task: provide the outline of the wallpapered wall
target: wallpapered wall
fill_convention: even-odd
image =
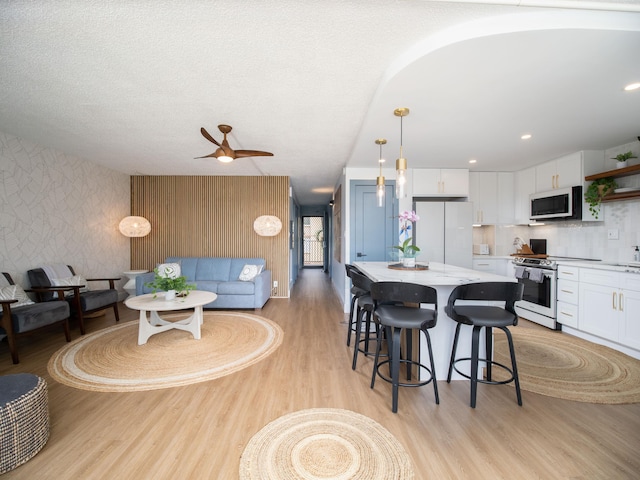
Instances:
[[[62,263],[72,265],[76,271],[86,277],[123,276],[118,285],[120,289],[125,282],[122,271],[129,269],[130,259],[129,239],[118,233],[118,222],[130,212],[130,184],[129,175],[113,171],[90,162],[47,148],[38,147],[19,138],[0,132],[0,271],[9,272],[17,283],[29,287],[26,270],[47,264]],[[92,287],[102,287],[97,281]]]

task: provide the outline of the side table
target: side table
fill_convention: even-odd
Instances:
[[[126,283],[123,288],[129,295],[130,298],[136,295],[136,277],[141,274],[147,273],[149,270],[131,270],[129,271],[124,271],[123,274],[129,279]]]

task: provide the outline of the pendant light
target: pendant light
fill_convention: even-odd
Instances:
[[[379,175],[376,180],[376,187],[377,207],[384,207],[385,187],[384,178],[382,175],[382,165],[385,161],[382,157],[382,145],[387,143],[387,139],[380,138],[375,141],[376,144],[379,145],[380,150],[379,155]]]
[[[406,194],[405,188],[406,180],[407,160],[403,156],[402,118],[410,113],[409,108],[398,108],[394,110],[394,115],[400,117],[400,155],[396,162],[396,198],[404,198]]]

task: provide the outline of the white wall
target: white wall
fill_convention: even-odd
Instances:
[[[39,147],[14,136],[0,132],[0,271],[9,272],[17,283],[29,287],[26,270],[50,263],[65,263],[73,266],[76,271],[86,277],[122,276],[122,272],[130,268],[130,251],[129,240],[118,232],[118,222],[130,213],[130,183],[129,176],[48,148]],[[124,277],[118,284],[119,288],[126,282]],[[97,281],[92,287],[102,287]]]

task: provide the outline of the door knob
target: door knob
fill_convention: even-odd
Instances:
[[[359,252],[355,255],[358,257],[365,257],[366,255],[367,254],[363,254]]]

